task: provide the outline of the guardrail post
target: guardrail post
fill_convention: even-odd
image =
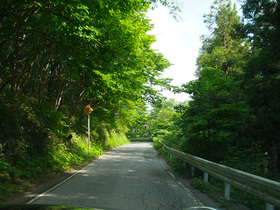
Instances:
[[[204,181],[207,182],[208,182],[208,173],[204,172]]]
[[[230,199],[230,191],[231,185],[226,183],[225,184],[225,195],[224,193],[225,199],[229,201]]]
[[[217,178],[226,183],[226,182],[231,183],[231,185],[250,194],[259,198],[266,201],[268,201],[271,203],[266,203],[266,210],[274,210],[274,205],[276,208],[280,207],[280,200],[279,196],[280,190],[280,183],[275,181],[271,180],[255,175],[219,164],[185,153],[177,151],[168,147],[160,141],[158,142],[162,144],[166,151],[168,151],[173,154],[178,158],[182,159],[190,165],[192,165],[191,169],[193,174],[195,167],[204,172],[204,181],[208,181],[208,172],[212,176]],[[225,188],[229,188],[229,186],[225,186]],[[227,193],[225,192],[226,197]]]
[[[187,164],[184,160],[183,162],[183,165],[185,169],[187,168]]]
[[[195,172],[195,167],[193,166],[191,166],[191,176],[194,176]]]
[[[268,203],[266,203],[265,206],[265,210],[274,210],[274,206]]]

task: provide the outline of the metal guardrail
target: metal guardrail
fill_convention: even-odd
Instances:
[[[151,137],[145,137],[141,138],[137,137],[139,138],[128,138],[129,140],[134,141],[143,141],[152,142],[153,140],[153,138]]]
[[[168,147],[160,141],[158,143],[162,144],[169,154],[173,155],[187,163],[192,166],[199,169],[205,173],[209,174],[218,179],[226,183],[225,189],[229,190],[231,185],[248,193],[257,197],[266,202],[266,209],[274,209],[273,205],[280,208],[280,183],[272,180],[268,179],[226,166],[209,161],[186,153],[173,149]],[[225,192],[225,195],[229,193],[230,192]],[[230,197],[228,194],[228,198]]]

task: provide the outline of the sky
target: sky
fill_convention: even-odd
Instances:
[[[204,21],[203,15],[210,13],[210,7],[214,0],[177,0],[182,4],[180,16],[182,20],[176,21],[170,13],[169,15],[169,9],[160,5],[153,10],[150,10],[147,15],[154,27],[150,33],[156,36],[156,41],[151,47],[158,50],[173,64],[170,68],[166,69],[162,75],[163,78],[173,78],[171,85],[179,86],[195,79],[194,73],[196,69],[196,58],[198,57],[199,51],[202,45],[201,35],[209,34],[209,32]],[[172,98],[177,101],[182,102],[191,99],[187,93],[175,94],[169,91],[164,91],[163,95],[168,98]],[[237,3],[237,8],[239,8],[237,0],[232,0],[233,3]],[[240,14],[242,10],[238,9]]]

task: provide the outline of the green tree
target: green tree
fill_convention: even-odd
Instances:
[[[104,148],[113,147],[128,142],[125,134],[132,125],[144,111],[146,102],[156,105],[160,104],[162,97],[152,86],[158,85],[169,88],[170,79],[160,79],[162,73],[170,64],[161,53],[150,47],[156,38],[148,33],[153,26],[145,15],[149,8],[159,3],[169,7],[171,12],[176,15],[177,7],[172,0],[100,0],[96,1],[84,0],[71,0],[67,1],[47,0],[30,1],[24,0],[2,0],[0,5],[0,165],[1,193],[9,194],[12,189],[24,189],[14,187],[14,184],[25,183],[32,177],[41,177],[50,174],[60,173],[76,164],[84,164],[92,158],[101,154]],[[91,152],[88,156],[86,137],[87,116],[82,109],[89,104],[93,109],[91,116]],[[1,194],[0,200],[4,199]]]
[[[246,124],[250,119],[247,115],[251,111],[244,98],[243,85],[243,71],[249,51],[248,41],[236,35],[236,27],[240,20],[235,7],[232,7],[231,2],[226,0],[215,1],[211,8],[211,13],[205,16],[205,21],[211,33],[210,37],[203,37],[203,45],[199,56],[197,60],[197,75],[198,79],[183,85],[183,90],[191,95],[192,99],[189,103],[183,116],[181,127],[182,133],[184,133],[184,141],[182,145],[183,150],[215,161],[223,161],[232,155],[236,148],[241,147],[242,142],[241,137],[246,128]]]
[[[167,99],[162,102],[162,105],[159,107],[154,107],[150,112],[148,116],[148,123],[151,134],[153,137],[157,137],[164,141],[166,144],[172,147],[178,147],[179,143],[178,138],[178,130],[179,132],[178,125],[176,124],[178,117],[179,119],[179,115],[176,111],[176,107],[180,104],[173,99]]]
[[[137,104],[143,105],[144,101],[159,105],[161,99],[160,94],[153,88],[154,84],[169,87],[169,79],[161,79],[160,74],[171,64],[159,52],[150,48],[156,37],[147,33],[153,27],[145,14],[151,6],[158,2],[168,6],[174,13],[177,7],[171,1],[159,0],[130,0],[126,1],[116,0],[103,1],[71,0],[66,2],[53,0],[37,1],[3,0],[0,4],[0,70],[0,92],[3,104],[3,110],[7,110],[14,105],[22,112],[26,113],[28,120],[19,120],[24,114],[18,115],[13,126],[10,122],[3,121],[1,132],[1,145],[6,145],[7,141],[13,142],[14,146],[23,150],[30,146],[29,142],[41,144],[38,140],[21,130],[27,129],[27,121],[30,119],[34,128],[38,126],[38,133],[44,134],[47,143],[47,137],[52,135],[64,138],[73,130],[81,132],[81,128],[86,122],[86,116],[82,110],[88,103],[93,108],[92,117],[95,123],[93,127],[103,141],[104,131],[126,132],[132,115]],[[13,140],[7,140],[5,129],[9,130],[16,126],[16,132],[22,132],[22,141],[17,140],[21,135],[9,136]],[[41,148],[50,148],[42,142]],[[12,146],[8,152],[13,153]]]
[[[147,131],[145,127],[147,125],[148,121],[148,107],[144,104],[136,104],[135,107],[134,111],[131,114],[129,119],[130,119],[129,131],[127,132],[127,136],[131,138],[138,138],[138,137],[142,138],[147,137]]]
[[[252,137],[258,146],[260,152],[266,160],[263,165],[264,173],[266,169],[280,171],[280,144],[278,139],[280,134],[279,130],[280,116],[279,106],[280,102],[280,78],[279,74],[280,70],[279,64],[280,60],[280,28],[279,24],[280,12],[280,8],[279,1],[261,0],[262,1],[251,0],[247,0],[243,6],[243,10],[244,14],[247,19],[247,23],[243,27],[243,33],[251,43],[251,55],[246,70],[245,76],[246,94],[248,102],[253,109],[253,115],[255,119],[252,125],[254,132],[252,132]]]
[[[231,155],[231,148],[238,147],[242,141],[240,138],[242,133],[246,128],[246,124],[248,119],[244,117],[250,110],[244,101],[238,101],[230,96],[229,92],[234,92],[237,87],[238,89],[239,82],[237,82],[233,76],[224,76],[223,71],[208,67],[210,68],[204,68],[198,79],[183,86],[186,92],[192,95],[192,99],[188,104],[184,113],[183,118],[184,118],[181,130],[185,137],[185,142],[181,144],[184,150],[211,160],[218,161],[224,160],[227,155]]]
[[[206,35],[202,36],[203,44],[200,54],[197,60],[198,69],[197,70],[197,76],[201,70],[202,71],[204,67],[210,67],[217,68],[223,71],[225,74],[242,73],[249,51],[249,43],[246,39],[236,36],[236,27],[240,22],[240,18],[237,14],[236,6],[234,4],[233,8],[230,0],[217,0],[211,7],[211,12],[205,16],[205,22],[211,34],[208,38]]]
[[[37,99],[39,107],[46,102],[52,104],[57,111],[63,104],[69,108],[69,116],[73,116],[86,104],[91,104],[96,111],[113,114],[128,101],[137,101],[140,97],[144,100],[155,97],[156,92],[150,90],[145,84],[154,83],[163,84],[159,77],[163,70],[171,64],[160,54],[149,48],[155,40],[154,36],[146,34],[151,29],[151,25],[145,15],[151,2],[141,0],[128,2],[114,1],[104,2],[78,1],[62,2],[50,1],[22,2],[14,1],[1,2],[1,13],[3,17],[1,24],[1,67],[4,71],[1,75],[1,83],[0,92],[9,88],[12,95],[16,98],[20,94],[31,95]],[[172,5],[164,1],[168,5]]]

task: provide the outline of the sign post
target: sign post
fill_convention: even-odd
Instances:
[[[88,152],[90,155],[90,114],[93,110],[88,104],[83,110],[88,116]]]
[[[147,138],[149,138],[149,129],[148,131],[149,125],[145,125],[145,127],[147,134]]]
[[[88,114],[88,152],[90,155],[90,114]]]

